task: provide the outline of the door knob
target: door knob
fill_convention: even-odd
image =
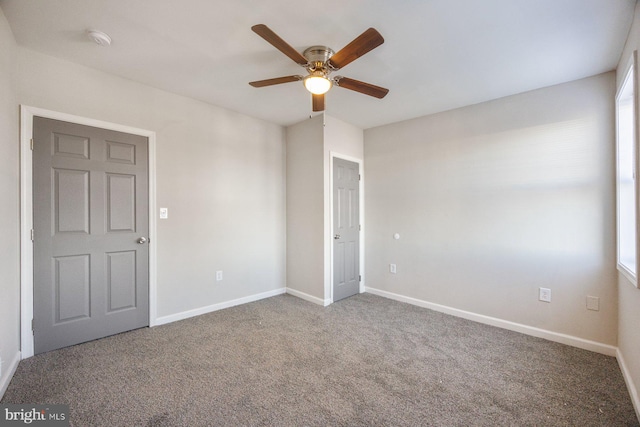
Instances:
[[[338,234],[337,233],[334,237],[335,240],[336,238],[336,240],[341,238],[342,237]]]
[[[141,237],[137,239],[137,243],[139,244],[143,244],[147,242],[147,239],[145,237]]]

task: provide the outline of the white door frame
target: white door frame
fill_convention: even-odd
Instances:
[[[361,278],[359,285],[359,293],[365,292],[365,283],[364,264],[365,256],[364,251],[365,245],[364,230],[365,232],[364,215],[364,186],[365,180],[363,164],[363,160],[353,157],[330,151],[329,180],[330,203],[329,201],[330,232],[325,241],[328,242],[330,256],[328,270],[329,271],[328,278],[325,282],[325,295],[329,295],[330,300],[329,303],[333,303],[333,279],[334,253],[333,236],[335,235],[334,228],[334,212],[333,187],[334,159],[337,158],[353,162],[359,165],[360,180],[359,191],[359,218],[361,229],[359,237],[359,270]]]
[[[74,115],[29,106],[21,105],[20,110],[20,241],[21,260],[20,262],[21,280],[21,360],[34,355],[34,340],[32,328],[33,312],[33,243],[31,239],[31,230],[33,226],[32,177],[33,168],[32,161],[31,141],[33,133],[33,117],[36,116],[143,136],[148,138],[149,146],[149,166],[148,170],[149,178],[149,236],[150,240],[149,255],[149,326],[155,326],[157,315],[157,285],[156,270],[157,266],[156,217],[156,134],[152,131],[127,126]]]

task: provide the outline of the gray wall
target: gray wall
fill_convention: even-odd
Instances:
[[[282,127],[197,101],[159,90],[111,75],[24,49],[18,49],[18,102],[26,105],[157,131],[157,205],[169,208],[169,220],[158,220],[157,252],[158,258],[158,317],[170,316],[274,290],[285,289],[285,133]],[[215,282],[215,270],[224,270],[224,281]]]
[[[633,286],[623,275],[619,273],[618,277],[619,311],[618,342],[619,352],[627,374],[627,381],[633,397],[637,414],[640,419],[640,401],[638,397],[640,393],[640,352],[640,336],[638,329],[640,322],[640,290]],[[618,67],[617,82],[621,84],[628,63],[634,50],[640,49],[640,7],[636,6],[633,23]]]
[[[286,198],[287,234],[287,288],[289,292],[317,303],[324,304],[324,267],[323,240],[324,236],[323,161],[324,138],[323,133],[323,114],[287,128],[286,134],[287,168]]]
[[[614,184],[614,72],[594,77],[365,131],[365,153],[367,232],[366,269],[368,287],[456,309],[608,345],[616,346],[617,303],[615,259]],[[586,310],[586,295],[600,297],[600,312]],[[538,287],[552,289],[552,303],[538,302]],[[389,263],[397,263],[397,275],[389,274]],[[401,240],[391,237],[398,232]]]
[[[19,349],[19,312],[20,308],[19,265],[19,197],[18,193],[19,179],[18,108],[13,82],[15,70],[16,46],[13,36],[2,10],[0,10],[0,370],[0,397],[8,384],[10,371],[18,363]]]

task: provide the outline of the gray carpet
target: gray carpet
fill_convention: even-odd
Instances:
[[[69,403],[73,426],[499,426],[639,426],[616,359],[363,293],[325,308],[284,295],[153,328],[146,328],[40,355],[22,361],[1,403]]]

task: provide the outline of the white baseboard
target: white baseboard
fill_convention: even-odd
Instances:
[[[365,291],[376,295],[418,306],[485,324],[510,330],[564,344],[610,356],[617,356],[617,347],[573,336],[555,332],[479,314],[474,313],[418,299],[373,288],[367,287]]]
[[[291,295],[302,299],[325,307],[332,303],[330,300],[325,300],[291,288],[287,287],[286,289],[286,293]]]
[[[638,393],[638,391],[626,364],[623,356],[619,348],[618,348],[616,357],[621,370],[628,390],[637,416],[638,420],[640,420],[640,399]]]
[[[235,306],[256,301],[274,296],[283,294],[286,292],[286,288],[279,288],[274,290],[248,296],[244,297],[191,310],[157,318],[154,326],[162,325],[208,313]]]
[[[3,374],[0,380],[0,400],[1,400],[8,387],[10,382],[14,375],[21,359],[21,355],[18,351],[14,356],[12,360],[8,362],[7,367],[3,366]]]

